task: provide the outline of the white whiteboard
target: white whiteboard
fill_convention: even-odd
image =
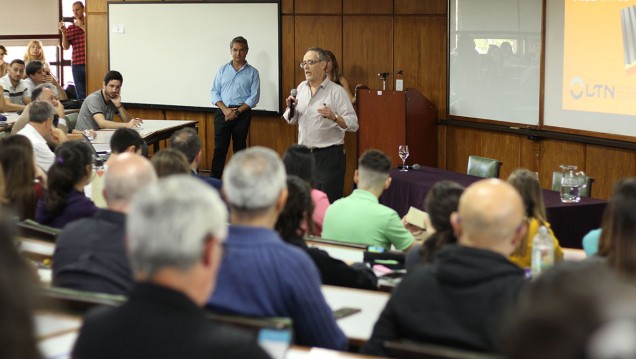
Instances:
[[[246,61],[260,72],[260,100],[255,110],[280,112],[280,20],[278,3],[163,3],[109,3],[108,9],[109,29],[109,67],[122,73],[124,79],[121,95],[124,103],[164,106],[179,106],[195,108],[211,108],[210,91],[214,77],[221,66],[231,60],[229,43],[235,36],[243,36],[248,40],[249,50]]]

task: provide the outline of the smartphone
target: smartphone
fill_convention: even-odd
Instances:
[[[259,331],[258,338],[258,344],[274,359],[285,359],[286,352],[291,344],[292,338],[292,334],[290,329],[278,329],[264,328]]]
[[[369,246],[367,249],[368,252],[379,253],[384,253],[385,249],[384,247],[380,246]]]
[[[352,315],[356,313],[361,312],[361,308],[344,307],[338,309],[333,312],[334,318],[337,320]]]

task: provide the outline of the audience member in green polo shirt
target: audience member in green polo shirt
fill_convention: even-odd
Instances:
[[[391,183],[390,173],[391,161],[383,152],[376,150],[367,150],[359,159],[358,168],[353,175],[358,187],[350,196],[336,201],[328,208],[324,219],[322,238],[384,247],[387,251],[393,244],[398,250],[407,251],[413,245],[414,239],[412,235],[405,227],[396,211],[386,206],[380,204],[378,199],[381,194]]]

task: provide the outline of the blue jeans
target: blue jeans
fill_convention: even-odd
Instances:
[[[79,65],[72,65],[72,69],[73,79],[76,91],[77,97],[78,99],[82,99],[86,98],[86,77],[85,64]]]

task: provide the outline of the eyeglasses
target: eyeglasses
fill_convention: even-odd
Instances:
[[[302,70],[307,65],[311,66],[325,60],[306,60],[308,61],[304,61],[299,64],[299,66]]]

